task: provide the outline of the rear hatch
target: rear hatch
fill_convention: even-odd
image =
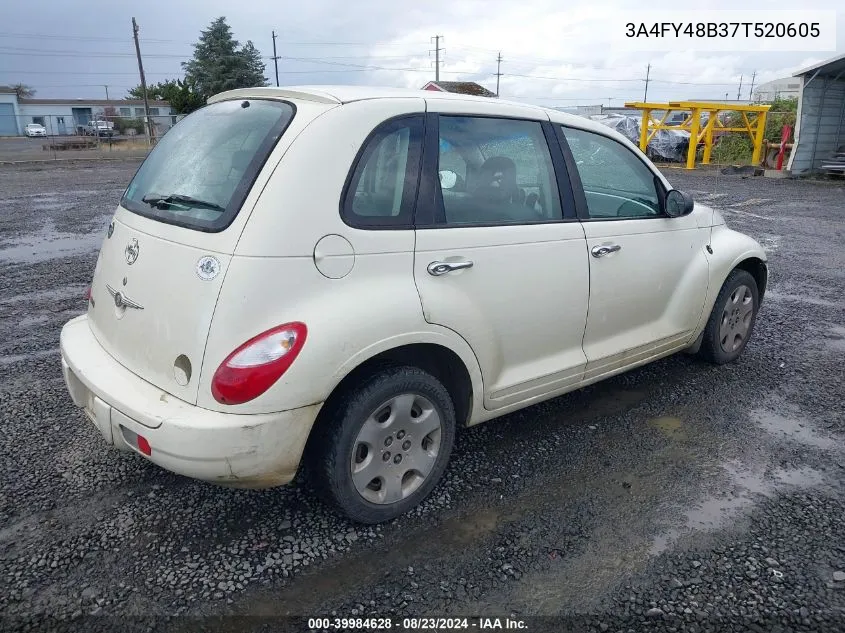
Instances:
[[[139,169],[126,190],[102,246],[95,270],[88,313],[91,330],[106,350],[127,369],[171,395],[195,404],[206,341],[223,280],[247,213],[239,215],[240,209],[254,203],[257,193],[250,194],[266,160],[294,117],[294,108],[286,102],[260,99],[215,102],[187,116],[163,137]]]

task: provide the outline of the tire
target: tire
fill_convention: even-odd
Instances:
[[[348,389],[335,401],[322,421],[309,454],[314,482],[321,496],[334,508],[354,521],[366,524],[375,524],[390,520],[417,506],[437,484],[446,468],[454,442],[456,426],[454,407],[447,389],[433,376],[415,367],[403,366],[387,366]],[[439,430],[428,431],[439,420]],[[409,468],[412,463],[421,470]]]
[[[704,359],[719,365],[735,361],[744,350],[753,332],[759,307],[759,292],[755,279],[749,272],[735,268],[727,277],[718,295],[704,331],[700,354]]]

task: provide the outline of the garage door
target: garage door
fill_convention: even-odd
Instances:
[[[17,125],[14,113],[14,109],[12,104],[0,104],[0,136],[14,136],[18,135]]]

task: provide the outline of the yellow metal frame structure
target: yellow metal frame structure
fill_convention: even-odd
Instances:
[[[765,131],[767,115],[771,105],[743,105],[718,102],[703,102],[683,101],[663,103],[626,102],[624,107],[642,110],[642,116],[639,147],[644,153],[649,143],[658,130],[684,130],[690,133],[690,143],[687,155],[686,169],[694,169],[698,144],[703,140],[704,148],[701,164],[710,164],[714,132],[746,132],[752,140],[753,146],[752,164],[759,164]],[[722,112],[739,112],[742,116],[743,127],[725,127],[718,115]],[[689,112],[690,116],[681,125],[669,125],[665,123],[670,114],[678,111]],[[709,113],[707,124],[701,127],[701,113]],[[652,117],[653,111],[665,111],[660,119]]]

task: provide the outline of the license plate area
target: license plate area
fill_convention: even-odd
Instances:
[[[88,400],[84,408],[84,413],[89,419],[98,429],[103,437],[109,444],[114,444],[113,439],[111,419],[112,407],[94,395],[90,394]]]

